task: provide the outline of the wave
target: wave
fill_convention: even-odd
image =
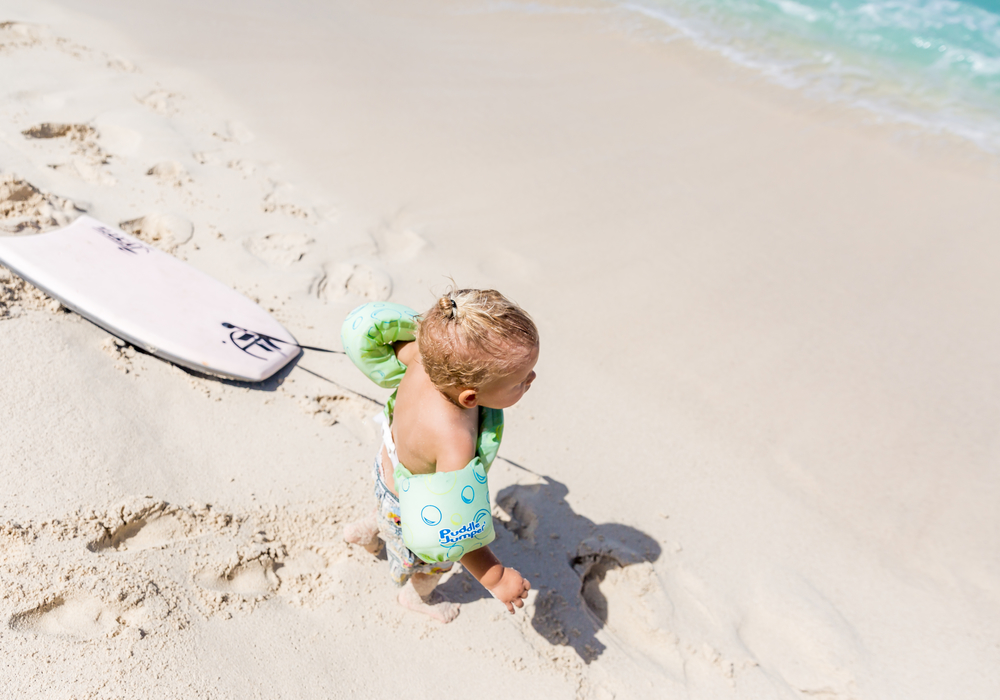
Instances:
[[[617,0],[615,6],[663,24],[696,43],[760,73],[772,81],[814,96],[848,103],[930,131],[955,134],[969,140],[990,153],[1000,153],[1000,4],[997,0],[637,0]]]

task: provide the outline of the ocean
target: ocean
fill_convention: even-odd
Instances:
[[[1000,0],[613,0],[613,5],[663,24],[666,38],[681,35],[754,70],[770,80],[813,96],[861,107],[885,119],[915,125],[930,132],[954,134],[972,142],[987,152],[1000,153]]]

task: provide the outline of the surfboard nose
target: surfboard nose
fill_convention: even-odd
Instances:
[[[56,231],[25,237],[0,238],[0,262],[26,280],[103,329],[154,355],[200,373],[249,382],[265,381],[302,353],[291,333],[258,304],[204,272],[118,229],[85,215],[73,223]]]

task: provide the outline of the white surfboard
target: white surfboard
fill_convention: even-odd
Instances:
[[[251,300],[194,267],[123,232],[84,215],[65,228],[48,233],[18,237],[0,237],[0,263],[90,321],[147,352],[195,371],[250,382],[259,382],[271,376],[301,353],[292,335],[269,314]]]

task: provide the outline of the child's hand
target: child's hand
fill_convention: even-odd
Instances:
[[[515,613],[514,607],[522,608],[531,585],[516,569],[504,567],[497,557],[493,554],[489,547],[482,547],[463,556],[461,562],[476,579],[499,600],[504,603],[511,614]]]
[[[520,608],[522,607],[530,589],[530,582],[522,577],[518,571],[512,568],[504,568],[500,581],[489,589],[493,596],[505,604],[511,614],[515,613],[514,607]]]

